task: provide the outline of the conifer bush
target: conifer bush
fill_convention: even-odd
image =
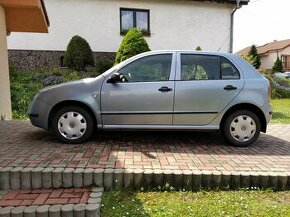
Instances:
[[[93,53],[88,42],[80,36],[77,35],[72,38],[67,47],[67,49],[64,56],[64,64],[70,68],[78,71],[82,71],[86,68],[84,67],[89,65],[92,66],[94,65],[94,60]]]

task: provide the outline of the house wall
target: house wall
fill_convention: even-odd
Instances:
[[[34,50],[57,51],[64,51],[70,39],[77,34],[85,38],[90,44],[94,52],[116,52],[123,38],[120,34],[120,7],[131,8],[146,9],[150,9],[150,18],[151,36],[145,37],[152,50],[163,49],[194,49],[199,45],[204,50],[216,51],[221,47],[221,51],[229,51],[230,47],[230,15],[234,5],[218,3],[200,2],[173,0],[140,0],[138,1],[128,0],[45,0],[46,6],[51,23],[49,35],[20,33],[12,33],[8,40],[8,46],[10,50]]]
[[[6,25],[5,12],[4,8],[0,5],[0,94],[1,92],[0,101],[0,120],[7,119],[11,119],[12,117],[11,107],[10,88],[9,74],[8,63],[7,43],[6,36]]]

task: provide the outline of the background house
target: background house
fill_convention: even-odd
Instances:
[[[151,50],[164,49],[194,49],[200,45],[204,50],[219,51],[230,51],[230,41],[232,18],[233,11],[236,7],[236,0],[190,0],[186,1],[178,0],[140,0],[136,1],[130,0],[45,0],[48,13],[51,21],[50,34],[48,35],[18,33],[14,33],[9,36],[8,41],[10,63],[15,67],[22,70],[34,68],[52,68],[61,66],[64,52],[70,39],[75,35],[79,35],[87,40],[95,54],[96,62],[101,59],[114,59],[115,53],[118,48],[126,30],[132,27],[136,27],[143,30]],[[240,0],[241,5],[247,4],[249,0]]]
[[[260,55],[261,61],[261,65],[260,69],[265,71],[269,71],[272,70],[273,65],[277,58],[278,57],[282,60],[283,64],[284,71],[290,71],[290,39],[279,41],[276,40],[272,42],[266,44],[262,46],[258,46],[257,49],[259,57]],[[237,52],[238,55],[247,55],[250,50],[251,46],[248,47],[243,49]]]

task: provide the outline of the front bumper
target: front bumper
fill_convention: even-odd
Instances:
[[[39,98],[39,96],[36,96],[32,102],[30,106],[28,111],[28,115],[33,126],[39,127],[43,129],[48,130],[48,123],[49,113],[51,110],[51,106]]]

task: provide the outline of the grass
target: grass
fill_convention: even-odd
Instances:
[[[272,118],[271,123],[280,124],[290,124],[290,99],[274,99],[270,101],[273,108],[273,114]]]
[[[290,192],[252,191],[214,191],[208,192],[202,191],[194,193],[195,192],[144,192],[122,191],[112,191],[110,192],[105,192],[102,201],[102,216],[107,217],[122,217],[120,216],[140,217],[187,216],[201,216],[208,217],[212,216],[216,217],[233,216],[254,216],[258,217],[275,216],[279,216],[283,217],[290,216]]]

